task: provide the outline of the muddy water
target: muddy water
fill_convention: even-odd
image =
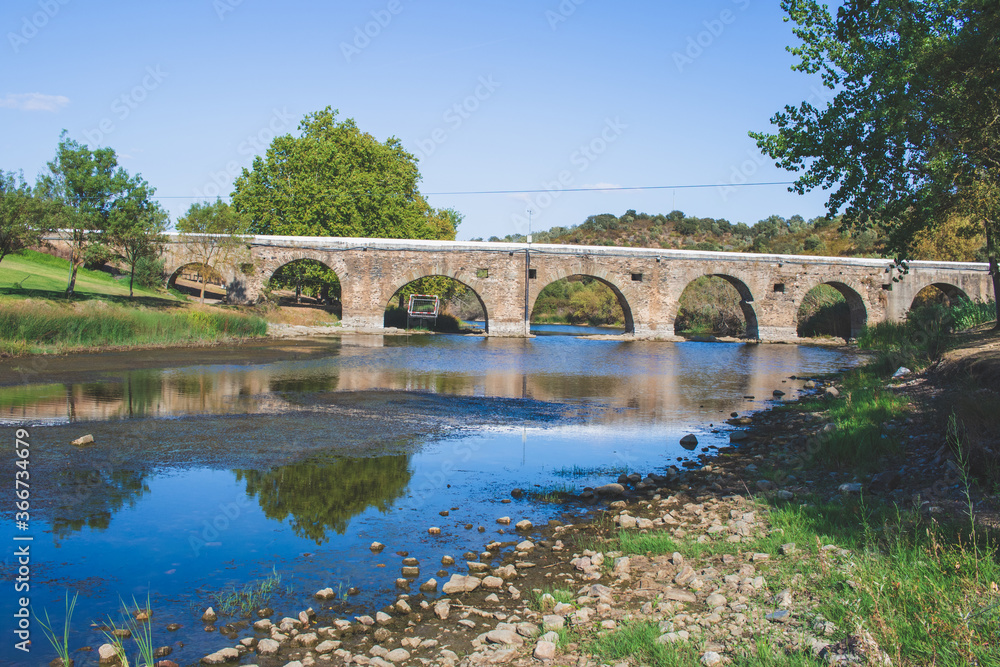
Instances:
[[[720,425],[731,411],[746,412],[767,406],[775,388],[794,398],[806,377],[854,364],[848,351],[804,346],[604,341],[549,335],[529,340],[501,340],[470,336],[367,336],[261,343],[243,347],[104,354],[0,364],[0,431],[12,446],[17,428],[30,432],[31,515],[27,531],[16,530],[11,502],[3,506],[6,541],[30,536],[30,599],[36,611],[62,621],[64,592],[79,592],[70,644],[73,649],[105,643],[91,624],[116,617],[120,599],[152,600],[154,642],[175,648],[171,658],[185,665],[236,640],[204,631],[200,612],[210,604],[218,610],[228,594],[278,574],[265,602],[283,616],[311,606],[329,615],[371,610],[392,601],[404,551],[421,562],[419,582],[465,569],[440,566],[441,556],[477,552],[499,533],[498,516],[538,522],[587,508],[552,504],[538,497],[504,503],[515,486],[543,495],[603,482],[625,471],[652,472],[723,444],[731,427]],[[31,655],[3,642],[0,663],[18,665],[46,664],[54,655],[34,623]],[[16,577],[15,547],[7,546],[4,570],[8,581]],[[693,454],[678,446],[681,435],[695,432],[701,444]],[[341,593],[338,600],[320,604],[311,594],[328,586]],[[76,665],[97,665],[96,651],[75,653]],[[92,433],[96,444],[77,449],[69,441]],[[3,474],[11,481],[17,469],[8,455]],[[376,539],[388,547],[374,555],[367,546]],[[237,611],[218,623],[240,621]]]

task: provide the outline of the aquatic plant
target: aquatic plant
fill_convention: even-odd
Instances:
[[[215,605],[222,614],[233,616],[249,617],[257,609],[264,606],[267,601],[276,592],[281,581],[281,576],[273,565],[271,575],[263,579],[251,581],[240,587],[233,586],[210,596],[215,601]]]
[[[79,592],[75,592],[71,601],[66,591],[65,616],[62,637],[58,636],[49,617],[47,609],[43,609],[45,616],[44,620],[36,614],[34,614],[36,619],[43,629],[43,634],[52,646],[58,656],[62,661],[63,667],[69,667],[72,662],[69,656],[69,635],[71,620],[75,605]]]
[[[143,667],[155,667],[154,647],[152,639],[152,625],[149,619],[151,613],[149,594],[147,593],[146,603],[145,607],[140,607],[133,596],[132,601],[134,608],[133,613],[122,599],[121,601],[124,611],[123,617],[130,632],[138,648]],[[146,612],[146,620],[142,621],[138,617],[140,612]]]

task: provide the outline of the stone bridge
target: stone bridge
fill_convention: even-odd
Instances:
[[[796,314],[806,294],[820,283],[832,286],[844,296],[850,308],[852,336],[868,323],[903,319],[918,292],[932,284],[950,295],[986,300],[992,296],[988,264],[947,262],[910,262],[908,273],[897,283],[889,260],[590,246],[318,237],[246,236],[243,256],[214,266],[226,282],[231,303],[256,303],[273,273],[283,265],[306,258],[320,262],[336,272],[342,287],[342,324],[349,328],[382,329],[385,308],[397,291],[411,281],[428,276],[449,276],[476,293],[485,314],[488,335],[518,337],[528,336],[528,319],[540,291],[552,282],[575,275],[595,277],[612,289],[624,311],[626,331],[637,338],[672,339],[682,291],[694,280],[705,275],[724,278],[738,290],[747,325],[747,337],[767,341],[796,340]],[[183,235],[171,234],[165,252],[166,272],[172,281],[185,265],[196,262]]]

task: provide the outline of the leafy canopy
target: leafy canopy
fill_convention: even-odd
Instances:
[[[283,135],[273,140],[264,157],[256,157],[250,170],[245,169],[235,182],[232,200],[234,209],[249,225],[250,233],[284,235],[401,238],[453,239],[460,217],[452,210],[432,210],[418,190],[419,173],[414,156],[404,150],[400,141],[394,136],[381,143],[371,135],[360,131],[353,119],[337,121],[338,111],[328,108],[307,115],[299,125],[299,136]]]
[[[912,255],[914,240],[919,230],[933,230],[953,213],[969,217],[982,226],[996,273],[995,239],[1000,210],[1000,86],[1000,5],[996,0],[846,0],[833,16],[828,7],[813,0],[783,0],[782,4],[801,43],[787,49],[800,60],[792,69],[821,77],[831,99],[822,108],[807,102],[787,107],[771,119],[777,133],[751,132],[761,150],[784,168],[801,174],[792,189],[800,193],[817,188],[830,190],[828,205],[831,216],[844,208],[843,225],[855,229],[876,228],[885,239],[883,249],[901,261]]]

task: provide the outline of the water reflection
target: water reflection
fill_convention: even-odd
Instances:
[[[343,457],[315,459],[278,467],[265,472],[254,470],[234,470],[237,481],[245,482],[248,497],[256,498],[268,518],[280,521],[290,517],[289,524],[297,536],[315,541],[317,545],[327,542],[331,530],[340,535],[346,531],[350,519],[373,507],[384,513],[405,494],[411,478],[409,454],[365,458]]]
[[[61,422],[226,414],[279,414],[297,411],[326,393],[382,390],[427,392],[445,395],[526,398],[555,402],[595,398],[614,406],[637,409],[645,418],[656,418],[694,407],[707,410],[737,409],[745,394],[766,398],[785,381],[789,367],[808,374],[821,358],[826,369],[831,357],[840,365],[851,363],[846,352],[793,346],[769,346],[746,344],[619,342],[551,336],[534,339],[490,339],[449,336],[350,336],[340,344],[296,353],[295,342],[274,343],[271,352],[293,357],[250,365],[192,365],[188,367],[111,371],[77,382],[0,387],[0,420]],[[608,421],[623,418],[609,412]]]
[[[52,512],[52,533],[58,539],[62,539],[77,531],[87,528],[94,530],[104,530],[108,528],[114,514],[126,507],[132,507],[149,489],[145,481],[147,474],[137,471],[117,468],[109,464],[99,464],[95,467],[59,470],[53,484],[57,500]]]

